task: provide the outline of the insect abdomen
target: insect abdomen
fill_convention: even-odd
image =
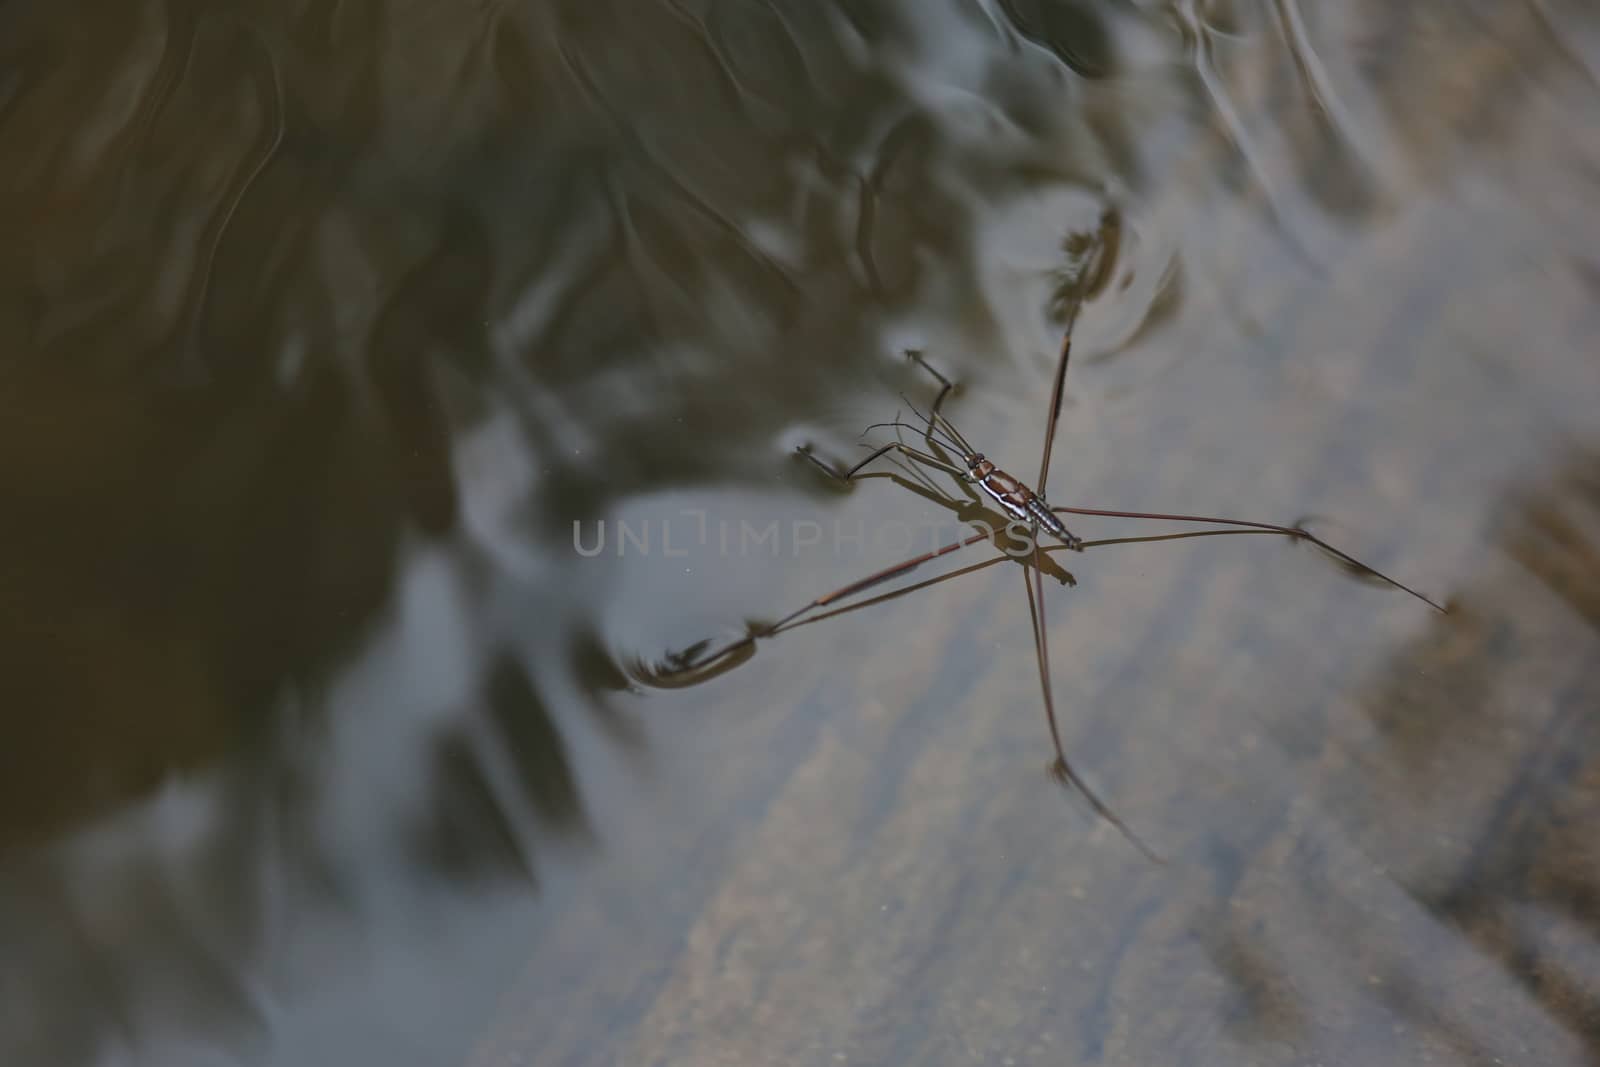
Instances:
[[[1042,499],[1035,495],[1030,499],[1027,509],[1029,516],[1036,521],[1039,525],[1072,549],[1080,549],[1082,541],[1070,532]]]
[[[979,485],[1009,513],[1015,518],[1028,519],[1032,517],[1030,506],[1035,498],[1033,493],[1019,481],[1000,469],[992,469],[979,479]]]

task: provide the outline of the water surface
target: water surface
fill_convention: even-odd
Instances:
[[[0,1059],[15,1064],[1160,1063],[1590,1063],[1600,1054],[1600,861],[1593,844],[1600,748],[1600,364],[1594,357],[1600,265],[1600,22],[1579,2],[710,2],[358,3],[9,5],[0,14],[0,463],[5,742],[0,749]],[[1121,224],[1110,282],[1083,307],[1048,492],[1057,503],[1297,521],[1452,606],[1447,617],[1272,537],[1104,545],[1066,559],[1046,593],[1055,692],[1069,753],[1096,790],[1169,861],[1154,865],[1052,782],[1020,567],[1008,561],[766,642],[738,668],[689,687],[650,685],[668,654],[778,616],[895,559],[953,512],[884,478],[841,493],[792,451],[855,457],[862,427],[930,397],[908,346],[962,384],[947,410],[978,447],[1024,478],[1036,470],[1060,328],[1056,299],[1103,214]],[[1098,540],[1162,531],[1154,524],[1084,519],[1073,529]]]

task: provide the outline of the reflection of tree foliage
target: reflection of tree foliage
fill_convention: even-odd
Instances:
[[[1600,631],[1600,500],[1600,454],[1580,453],[1569,462],[1555,486],[1524,501],[1514,513],[1519,519],[1506,537],[1508,553],[1594,627]]]
[[[533,556],[628,492],[771,474],[773,433],[875,380],[874,332],[933,285],[975,292],[974,218],[990,201],[1037,184],[1060,145],[1025,159],[962,140],[864,55],[914,38],[904,4],[491,3],[454,13],[367,0],[223,14],[154,5],[103,5],[102,35],[76,33],[98,13],[18,14],[0,48],[22,77],[0,91],[0,155],[43,164],[11,169],[0,205],[0,281],[14,298],[0,305],[0,485],[9,513],[0,541],[0,650],[7,743],[0,747],[0,851],[7,855],[5,936],[42,900],[60,899],[61,922],[18,949],[17,960],[72,960],[97,976],[105,1016],[136,1030],[148,979],[130,960],[177,957],[168,975],[185,999],[214,971],[237,973],[273,937],[263,886],[284,878],[328,908],[360,909],[361,888],[324,826],[338,783],[319,773],[342,710],[330,698],[341,671],[395,609],[395,583],[412,545],[447,555],[476,580],[468,695],[427,738],[410,810],[378,815],[418,872],[460,883],[533,878],[541,836],[585,833],[583,793],[562,732],[567,695],[617,744],[636,747],[639,733],[608,699],[628,687],[571,572],[553,567],[530,594],[541,609],[506,622],[485,607],[496,578],[464,520],[473,489],[499,472],[463,472],[458,445],[492,418],[512,422],[530,479],[507,510]],[[155,796],[163,782],[203,771],[214,785],[219,829],[184,855],[136,857],[114,886],[138,935],[110,942],[45,842]],[[1035,69],[996,55],[986,86],[1000,112],[1050,138]],[[77,1002],[35,1004],[25,1040],[58,1060],[90,1057]],[[225,1029],[260,1021],[250,991],[228,980],[206,984]],[[1087,9],[1075,13],[1072,36],[1103,66],[1106,38]],[[69,139],[93,120],[111,133],[98,160]],[[151,56],[130,47],[145,19],[165,32]],[[99,71],[116,93],[54,90]],[[87,115],[101,95],[129,101],[117,114]]]
[[[1116,56],[1102,17],[1091,4],[1076,0],[1065,2],[1058,0],[1001,0],[1002,6],[1020,34],[1053,52],[1074,71],[1087,78],[1101,78],[1116,74]]]
[[[432,790],[435,801],[429,808],[436,820],[423,834],[423,856],[464,874],[502,865],[511,874],[531,880],[534,874],[531,850],[517,828],[514,812],[530,810],[542,823],[558,831],[569,831],[583,820],[576,780],[567,758],[566,749],[549,712],[522,664],[515,657],[503,656],[491,666],[483,703],[493,730],[485,743],[491,752],[479,751],[465,732],[451,732],[439,740],[434,753]],[[492,753],[503,753],[517,773],[518,796],[505,796],[486,771]]]
[[[950,272],[953,290],[974,290],[973,217],[985,197],[1025,187],[1035,165],[959,141],[839,37],[846,24],[883,47],[912,35],[897,3],[780,10],[766,5],[578,4],[492,6],[450,22],[365,2],[334,19],[174,15],[171,39],[100,179],[73,186],[81,211],[6,215],[19,248],[52,248],[50,264],[9,253],[0,260],[10,291],[52,295],[0,318],[14,375],[6,380],[3,483],[20,518],[6,529],[13,611],[0,625],[31,740],[11,748],[2,839],[35,836],[144,792],[172,768],[204,765],[257,733],[285,688],[327,676],[383,615],[400,544],[414,534],[446,544],[459,540],[463,489],[452,453],[463,432],[509,409],[537,478],[519,507],[525,537],[544,544],[629,492],[771,472],[771,435],[878,373],[866,355],[878,317],[914,300],[934,271]],[[0,132],[7,153],[49,158],[17,130],[80,127],[57,97],[19,96]],[[131,393],[93,398],[79,373],[119,351],[150,377]],[[59,190],[45,170],[21,172],[13,202],[45,202]],[[1013,71],[994,67],[1000,108],[1036,107]],[[432,88],[403,108],[414,88],[389,79],[426,56]],[[167,301],[148,265],[158,262],[188,287]],[[591,641],[579,673],[619,676]],[[752,238],[751,221],[785,234],[781,256]],[[114,42],[93,42],[108,72],[127,62]],[[216,201],[202,195],[206,166],[225,176]],[[61,30],[46,19],[20,27],[45,41]],[[1073,39],[1103,41],[1081,10]]]

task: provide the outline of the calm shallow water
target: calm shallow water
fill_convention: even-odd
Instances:
[[[6,741],[0,752],[0,1060],[8,1064],[1111,1063],[1586,1063],[1600,1057],[1600,795],[1600,366],[1592,340],[1600,323],[1600,19],[1575,1],[1377,3],[721,3],[226,6],[9,4],[0,13],[0,408]],[[701,639],[730,637],[892,560],[951,512],[880,478],[841,494],[792,452],[856,455],[858,431],[928,392],[901,352],[912,345],[963,386],[948,410],[982,449],[1025,477],[1035,469],[1059,330],[1050,303],[1074,261],[1065,248],[1111,209],[1123,224],[1112,283],[1084,308],[1049,490],[1057,503],[1296,520],[1442,600],[1448,618],[1268,537],[1104,546],[1065,561],[1077,583],[1047,588],[1056,696],[1070,753],[1099,792],[1170,860],[1157,867],[1052,785],[1019,567],[1007,563],[779,638],[721,677],[681,689],[650,686],[650,664]],[[1145,523],[1082,520],[1092,539],[1158,532]]]

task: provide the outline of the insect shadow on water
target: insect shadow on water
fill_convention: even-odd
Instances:
[[[1282,536],[1314,545],[1353,574],[1399,589],[1443,614],[1446,607],[1337,548],[1303,528],[1304,518],[1289,526],[1236,518],[1050,505],[1044,495],[1063,399],[1073,328],[1083,304],[1106,283],[1117,226],[1116,215],[1106,213],[1087,253],[1088,260],[1064,295],[1065,324],[1048,407],[1037,491],[1003,470],[972,445],[941,410],[956,385],[912,350],[906,355],[940,385],[926,414],[906,399],[919,424],[894,419],[865,428],[895,430],[896,440],[877,446],[862,460],[842,471],[817,458],[808,445],[796,451],[831,478],[846,483],[883,474],[862,473],[875,460],[904,458],[899,468],[917,478],[920,487],[896,475],[890,478],[915,492],[960,511],[961,503],[940,492],[918,467],[950,476],[973,507],[981,503],[974,486],[1008,519],[1007,529],[1025,533],[1023,549],[1003,548],[1008,554],[868,599],[840,604],[937,559],[997,535],[995,529],[980,527],[971,535],[875,572],[825,594],[772,622],[750,622],[744,635],[715,648],[708,639],[669,655],[646,673],[652,685],[675,688],[697,684],[739,666],[754,654],[758,640],[899,597],[1014,558],[1022,564],[1044,711],[1055,753],[1050,773],[1066,787],[1077,789],[1095,811],[1151,860],[1162,861],[1084,781],[1067,758],[1060,736],[1050,677],[1043,579],[1046,572],[1067,583],[1073,579],[1048,557],[1052,554],[1114,544],[1248,534]],[[1087,542],[1073,534],[1059,517],[1063,514],[1165,521],[1232,527]],[[919,432],[922,448],[905,443],[901,430]],[[1059,542],[1046,548],[1041,534]]]

